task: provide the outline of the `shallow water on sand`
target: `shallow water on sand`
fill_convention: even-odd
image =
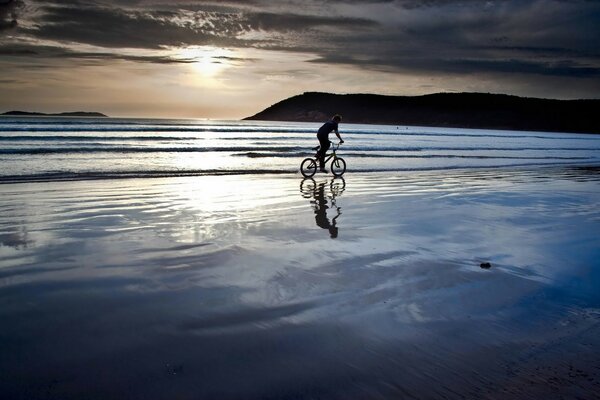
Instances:
[[[469,170],[383,174],[349,174],[343,179],[320,176],[305,181],[295,176],[212,176],[0,185],[0,394],[11,399],[52,398],[190,398],[439,398],[484,397],[539,398],[550,394],[588,397],[600,389],[600,295],[597,289],[600,282],[600,171],[594,167],[552,167],[531,169]]]

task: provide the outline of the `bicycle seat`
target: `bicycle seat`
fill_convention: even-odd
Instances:
[[[320,148],[320,146],[317,146],[312,149],[314,150],[319,150]]]

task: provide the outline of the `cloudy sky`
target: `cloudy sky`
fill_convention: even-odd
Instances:
[[[335,0],[329,1],[269,0],[209,1],[187,0],[0,0],[0,111],[19,109],[49,112],[81,110],[100,111],[113,116],[217,118],[233,119],[248,116],[282,99],[307,91],[417,95],[437,92],[474,91],[552,98],[600,98],[600,0]]]

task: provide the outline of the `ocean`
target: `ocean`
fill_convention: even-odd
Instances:
[[[287,173],[298,173],[301,160],[313,153],[312,148],[317,145],[316,132],[320,124],[312,123],[105,118],[1,117],[0,122],[0,183],[13,182],[198,175]],[[567,164],[594,164],[600,162],[600,136],[585,134],[511,131],[382,125],[363,125],[341,123],[340,132],[345,141],[338,152],[347,162],[348,172],[403,171],[417,171]]]
[[[325,173],[303,180],[298,165],[315,147],[318,124],[273,122],[0,117],[0,212],[0,398],[5,399],[332,399],[590,398],[600,391],[600,204],[600,135],[341,124],[341,153],[349,168],[341,179]]]

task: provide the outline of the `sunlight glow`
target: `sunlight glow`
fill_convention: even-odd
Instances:
[[[208,78],[216,77],[226,69],[231,66],[230,60],[232,56],[232,51],[226,49],[207,46],[195,46],[177,49],[177,57],[183,60],[193,61],[190,64],[194,71],[203,77]]]

